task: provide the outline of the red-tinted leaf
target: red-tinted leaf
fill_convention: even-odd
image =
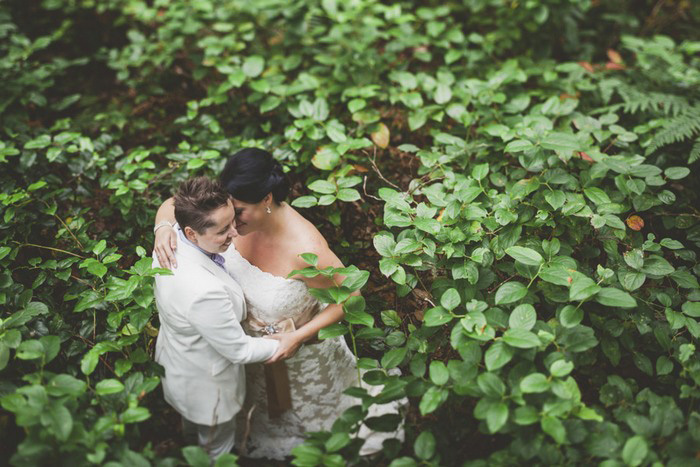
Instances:
[[[587,153],[580,151],[579,150],[578,154],[580,157],[582,159],[588,162],[594,162],[594,161]]]
[[[626,219],[626,223],[629,228],[636,231],[640,231],[644,226],[644,221],[640,216],[636,215],[632,215]]]
[[[592,73],[595,71],[593,65],[590,63],[585,61],[582,61],[577,63],[587,71]]]
[[[607,51],[607,55],[611,62],[615,63],[616,64],[623,64],[623,61],[620,54],[616,51],[612,49],[608,49]]]
[[[612,62],[607,62],[605,66],[606,69],[611,70],[623,70],[627,68],[623,65]]]

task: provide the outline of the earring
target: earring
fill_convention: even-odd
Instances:
[[[272,211],[271,210],[269,206],[266,207],[266,212],[267,214],[271,214]]]

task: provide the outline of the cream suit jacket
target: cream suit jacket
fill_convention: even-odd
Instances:
[[[155,296],[161,325],[156,344],[156,361],[166,369],[162,382],[165,400],[183,416],[194,423],[211,426],[230,421],[240,409],[245,395],[245,376],[243,364],[268,360],[276,351],[279,344],[274,340],[252,337],[245,334],[239,322],[247,315],[242,289],[225,270],[192,246],[180,241],[175,254],[178,266],[171,275],[157,275],[155,281]],[[154,267],[160,266],[154,257]]]

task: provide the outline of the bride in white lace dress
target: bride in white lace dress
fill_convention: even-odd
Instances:
[[[319,257],[318,267],[343,267],[316,228],[285,202],[289,187],[279,165],[268,152],[257,149],[244,149],[229,158],[220,179],[234,198],[238,236],[234,240],[234,245],[224,254],[226,270],[242,285],[246,298],[248,317],[244,324],[249,333],[259,335],[274,332],[273,337],[280,340],[280,350],[272,359],[279,362],[271,366],[248,365],[246,369],[247,387],[247,400],[237,437],[237,446],[250,458],[285,459],[293,448],[304,440],[304,433],[329,429],[334,421],[347,408],[359,404],[361,400],[342,394],[346,388],[359,384],[355,358],[342,337],[316,341],[320,329],[342,320],[344,315],[341,305],[322,306],[308,291],[308,287],[321,288],[333,286],[332,282],[321,276],[313,278],[286,278],[292,270],[305,268],[307,264],[298,256],[302,253],[314,253]],[[364,425],[359,434],[365,441],[361,454],[381,451],[383,440],[389,438],[403,439],[403,431],[387,433],[370,432]],[[171,250],[177,245],[166,228],[156,233],[155,250],[161,264],[175,266]],[[370,408],[371,416],[398,412],[399,401]],[[167,201],[159,210],[156,223],[170,219]],[[251,413],[247,424],[246,411]],[[343,277],[335,277],[338,284]],[[374,392],[382,388],[373,386]]]

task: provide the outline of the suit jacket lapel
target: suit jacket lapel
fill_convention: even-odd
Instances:
[[[201,252],[184,242],[180,241],[178,245],[177,253],[182,254],[192,261],[212,274],[224,283],[228,294],[235,295],[231,297],[234,303],[241,301],[243,305],[241,320],[245,319],[247,314],[245,303],[245,298],[241,286],[230,276],[226,270],[218,265],[210,258]]]

